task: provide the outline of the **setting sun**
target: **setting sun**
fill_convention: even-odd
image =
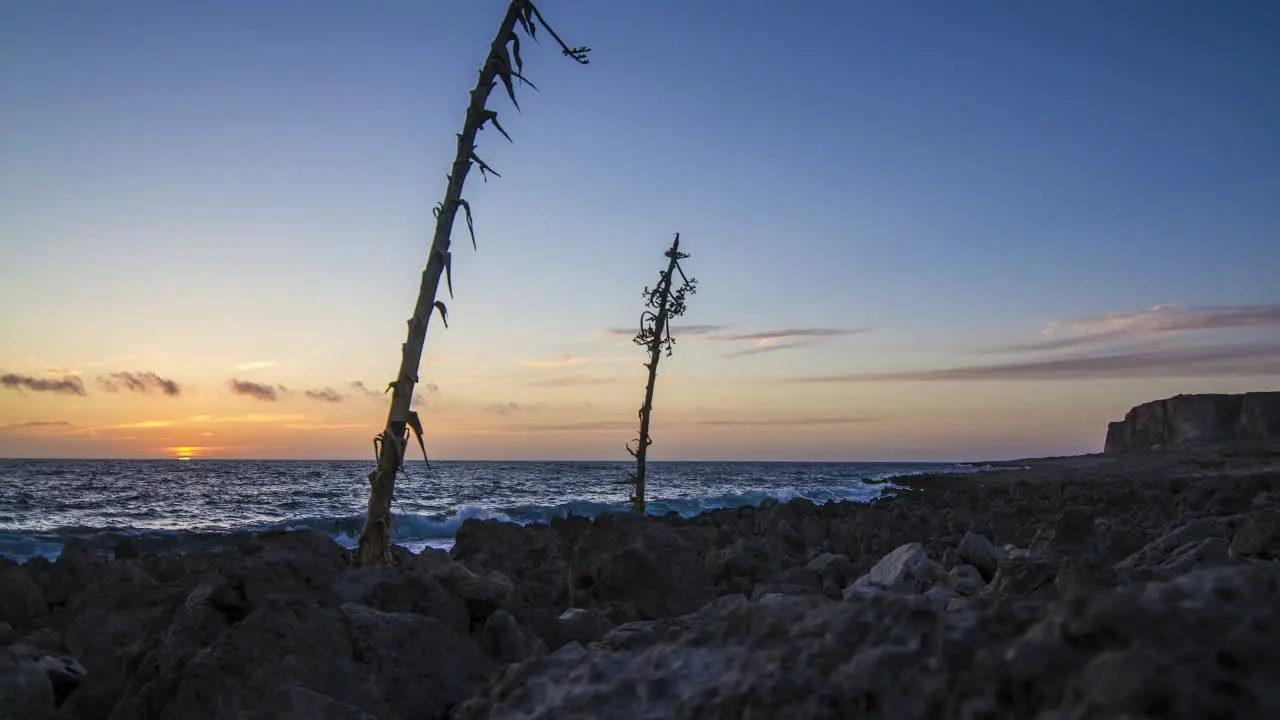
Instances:
[[[165,449],[169,452],[178,460],[188,460],[202,456],[205,448],[197,447],[181,446],[179,447],[171,447]]]

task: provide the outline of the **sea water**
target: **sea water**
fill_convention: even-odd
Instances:
[[[37,555],[55,558],[66,541],[76,537],[108,553],[122,538],[131,538],[142,552],[225,547],[242,533],[274,529],[311,529],[328,534],[347,547],[355,545],[363,520],[371,461],[108,460],[0,460],[0,554],[18,560]],[[629,511],[630,486],[625,483],[633,466],[622,462],[439,462],[409,462],[397,482],[393,511],[393,542],[417,551],[428,546],[447,549],[460,523],[468,518],[489,518],[516,523],[543,522],[570,514],[589,516]],[[756,505],[766,499],[807,498],[815,502],[872,500],[896,477],[920,473],[965,472],[976,468],[961,464],[916,463],[650,462],[647,473],[647,513],[690,516],[716,508]]]

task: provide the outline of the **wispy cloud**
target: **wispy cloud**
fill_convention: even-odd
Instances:
[[[869,327],[848,329],[840,328],[800,328],[773,330],[741,334],[717,334],[709,336],[705,340],[723,342],[775,342],[787,340],[827,338],[853,335],[867,332]]]
[[[29,421],[0,425],[0,432],[16,432],[24,430],[55,429],[75,427],[71,422],[63,420],[58,420],[54,421]]]
[[[101,427],[96,429],[147,429],[169,427],[181,424],[185,421],[179,420],[145,420],[134,422],[110,425]]]
[[[282,427],[295,430],[330,430],[345,429],[368,428],[370,427],[368,423],[354,422],[293,422],[283,424]]]
[[[230,379],[227,385],[233,394],[252,398],[262,401],[274,402],[279,400],[282,393],[287,392],[287,388],[281,385],[271,385],[236,379]]]
[[[807,426],[857,424],[875,422],[880,418],[865,416],[838,416],[836,417],[758,418],[738,419],[710,419],[671,423],[677,425],[683,424],[716,427],[763,426]]]
[[[636,429],[636,423],[625,421],[600,420],[563,423],[530,424],[512,425],[489,429],[464,430],[464,432],[499,433],[547,433],[608,431]]]
[[[98,377],[98,382],[109,392],[118,392],[122,390],[144,394],[159,392],[170,397],[178,397],[181,392],[181,387],[176,381],[162,377],[153,372],[118,372]]]
[[[584,373],[575,373],[566,375],[531,380],[526,384],[544,387],[569,387],[607,385],[632,382],[634,378],[612,375],[603,375]]]
[[[1106,353],[1084,353],[1071,356],[1027,361],[936,369],[797,377],[782,380],[799,383],[833,383],[887,381],[994,381],[1017,380],[1069,380],[1148,377],[1250,377],[1280,375],[1280,342],[1167,348]]]
[[[343,396],[331,388],[327,387],[319,389],[310,389],[305,391],[304,396],[310,399],[326,402],[335,403],[343,401]]]
[[[725,354],[725,358],[735,358],[807,347],[828,339],[866,333],[871,328],[837,328],[823,327],[789,328],[737,333],[729,332],[729,325],[702,325],[672,326],[672,334],[678,339],[683,335],[691,335],[694,342],[713,342],[742,344],[746,347]],[[635,330],[611,328],[601,332],[608,335],[635,335]]]
[[[725,325],[697,324],[685,325],[673,324],[671,328],[672,335],[708,335],[726,330],[730,327]],[[632,337],[638,333],[639,326],[628,328],[620,327],[608,328],[599,332],[603,335]]]
[[[505,416],[511,415],[520,411],[525,408],[521,404],[513,401],[501,402],[486,405],[480,408],[480,412]]]
[[[355,391],[367,397],[378,398],[382,397],[383,393],[375,391],[368,387],[364,382],[358,380],[356,381],[350,381],[349,386]]]
[[[800,341],[785,343],[765,343],[763,340],[761,344],[726,354],[724,357],[729,358],[749,356],[809,346],[816,344],[811,341]]]
[[[82,396],[87,395],[81,380],[75,376],[65,376],[57,378],[40,378],[13,373],[0,374],[0,386],[10,389],[21,391],[44,392]]]
[[[233,368],[238,371],[250,371],[269,368],[277,365],[278,361],[248,361],[235,364]]]
[[[537,368],[553,368],[577,366],[589,364],[592,362],[592,358],[566,354],[557,357],[533,359],[521,361],[518,364],[524,367]]]
[[[1280,304],[1264,305],[1184,307],[1161,305],[1145,309],[1100,316],[1072,318],[1048,324],[1042,333],[1049,339],[997,348],[1002,351],[1048,351],[1065,349],[1122,339],[1232,329],[1280,327]]]
[[[767,427],[841,425],[874,422],[879,418],[870,417],[837,416],[833,417],[749,418],[697,419],[676,419],[664,421],[666,427]],[[472,430],[467,432],[504,433],[548,433],[614,431],[633,431],[637,429],[637,422],[632,420],[590,420],[575,422],[553,423],[530,423],[502,426],[497,428]]]

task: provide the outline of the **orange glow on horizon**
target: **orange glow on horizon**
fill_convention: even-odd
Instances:
[[[176,459],[181,460],[190,460],[194,458],[198,458],[205,457],[206,452],[209,448],[194,446],[177,446],[164,449]]]

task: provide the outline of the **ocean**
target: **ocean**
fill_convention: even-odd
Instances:
[[[0,555],[20,560],[39,554],[55,559],[65,542],[75,537],[109,553],[122,538],[131,538],[142,553],[225,547],[241,532],[306,528],[326,533],[345,546],[355,546],[363,521],[372,461],[108,460],[0,460]],[[398,481],[393,513],[393,541],[416,552],[425,547],[449,548],[458,526],[467,518],[488,518],[526,524],[572,514],[591,516],[629,511],[627,478],[634,465],[623,462],[432,462],[429,470],[419,461],[409,463]],[[770,497],[783,501],[802,496],[815,502],[872,500],[895,475],[971,471],[972,465],[930,463],[830,463],[656,462],[648,464],[648,513],[690,516],[715,508],[755,505]]]

